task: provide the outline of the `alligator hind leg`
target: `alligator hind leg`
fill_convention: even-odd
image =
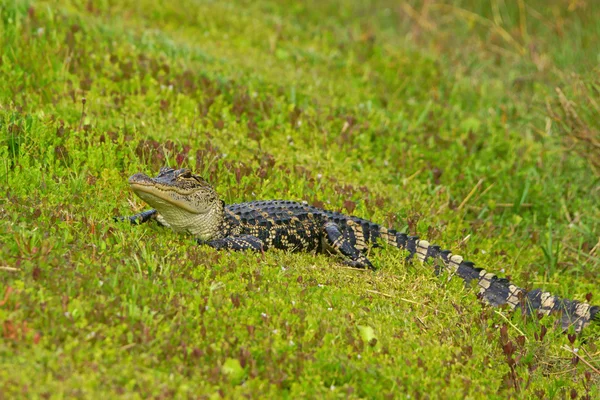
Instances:
[[[230,236],[219,239],[208,241],[197,239],[197,243],[201,245],[205,244],[216,249],[227,249],[237,251],[249,250],[262,251],[266,248],[265,247],[262,241],[258,237],[250,235],[243,235],[239,236]]]
[[[328,222],[323,225],[324,237],[323,236],[324,243],[324,247],[331,252],[342,255],[345,259],[344,263],[353,267],[360,268],[366,268],[375,269],[371,262],[369,260],[362,252],[358,250],[350,240],[344,236],[339,227],[339,226],[332,222]]]
[[[158,216],[158,210],[153,209],[147,210],[132,216],[125,216],[113,217],[113,221],[120,222],[128,220],[133,224],[142,224],[152,220],[156,220]]]

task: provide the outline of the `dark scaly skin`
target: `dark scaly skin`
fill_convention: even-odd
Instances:
[[[330,212],[298,202],[273,200],[250,202],[231,205],[225,207],[225,217],[222,228],[225,237],[207,242],[210,246],[220,248],[225,247],[235,250],[240,250],[234,243],[241,243],[236,239],[232,243],[233,239],[244,235],[247,241],[249,236],[257,238],[249,248],[256,250],[266,250],[274,248],[292,251],[322,252],[337,253],[343,256],[346,264],[361,268],[374,268],[364,254],[367,244],[364,240],[357,240],[350,224],[346,223],[347,217],[341,214]]]
[[[217,249],[266,251],[273,248],[291,251],[318,252],[338,255],[345,263],[354,267],[375,269],[365,254],[370,247],[378,247],[383,243],[408,251],[408,259],[416,258],[422,262],[432,261],[438,274],[442,269],[460,277],[468,284],[475,281],[481,298],[492,306],[507,306],[512,309],[520,308],[528,314],[535,313],[560,315],[561,325],[565,330],[572,326],[577,333],[592,321],[600,322],[600,307],[573,300],[563,299],[538,289],[527,291],[474,265],[461,257],[417,237],[387,229],[371,221],[326,210],[297,202],[281,200],[255,201],[230,205],[224,205],[213,190],[205,181],[186,170],[163,168],[157,178],[151,178],[139,173],[130,178],[131,187],[146,201],[151,203],[155,200],[146,194],[153,191],[153,185],[160,188],[158,194],[161,199],[166,197],[165,193],[175,192],[178,202],[189,197],[196,208],[190,207],[205,219],[200,222],[194,220],[196,214],[186,214],[185,218],[166,217],[176,205],[156,203],[158,210],[151,210],[129,217],[132,223],[142,223],[153,220],[179,231],[191,232],[200,231],[204,237],[197,239],[199,244],[205,244]],[[188,192],[195,184],[199,186],[198,192]],[[216,216],[208,221],[204,214]],[[204,223],[212,229],[198,226]],[[140,194],[140,184],[145,192]],[[177,222],[177,227],[172,226],[173,221]]]

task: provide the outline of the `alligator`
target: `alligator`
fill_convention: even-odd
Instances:
[[[293,251],[318,252],[337,256],[344,263],[352,267],[375,269],[367,255],[368,248],[387,244],[409,252],[408,261],[415,257],[421,262],[433,264],[436,273],[446,270],[451,275],[457,275],[467,283],[478,287],[478,295],[484,302],[492,306],[503,306],[512,309],[520,308],[526,314],[541,315],[555,314],[559,316],[562,328],[566,331],[572,326],[577,334],[592,321],[600,324],[600,307],[574,300],[562,299],[540,289],[528,290],[518,287],[505,278],[500,278],[460,256],[416,236],[410,236],[364,219],[312,206],[304,202],[280,200],[254,201],[228,205],[220,199],[215,189],[206,180],[187,169],[178,169],[163,167],[154,179],[140,172],[129,177],[129,184],[134,193],[153,209],[128,217],[116,217],[117,221],[129,220],[133,225],[155,220],[161,225],[176,231],[193,235],[199,244],[217,249],[265,251],[272,248]]]

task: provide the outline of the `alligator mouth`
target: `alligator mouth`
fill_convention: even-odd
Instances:
[[[136,174],[129,178],[129,183],[132,190],[145,201],[152,206],[153,199],[168,203],[178,208],[193,214],[201,214],[203,213],[194,208],[186,201],[182,199],[191,195],[194,191],[181,191],[176,188],[166,186],[158,185],[150,178],[142,174]],[[172,195],[173,193],[182,197],[181,201],[175,198]]]

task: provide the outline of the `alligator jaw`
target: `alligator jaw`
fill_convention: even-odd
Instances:
[[[190,203],[184,200],[193,193],[193,190],[188,190],[166,186],[142,173],[138,173],[130,177],[128,181],[132,190],[143,200],[152,206],[160,210],[160,203],[164,204],[165,202],[180,209],[193,214],[203,214],[203,212],[192,207]],[[209,210],[204,211],[208,212]]]
[[[177,200],[168,195],[171,190],[164,190],[151,185],[145,185],[137,183],[133,183],[129,185],[133,191],[142,199],[147,203],[156,208],[160,208],[154,205],[155,200],[159,199],[187,212],[194,214],[203,214],[200,212],[190,207],[186,202]]]

